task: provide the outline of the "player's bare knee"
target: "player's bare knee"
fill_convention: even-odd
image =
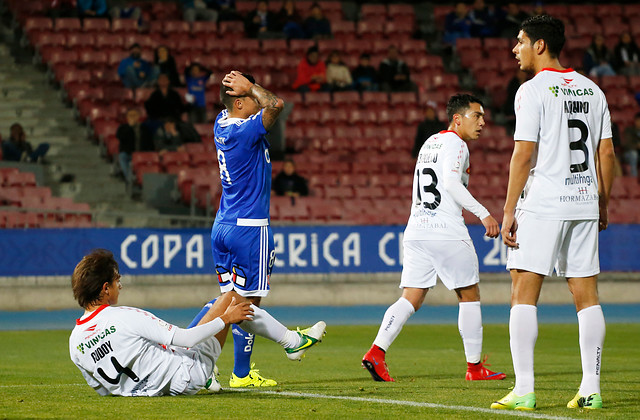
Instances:
[[[474,285],[462,288],[455,289],[456,294],[458,298],[459,302],[473,302],[480,301],[480,294],[478,285],[474,283]]]

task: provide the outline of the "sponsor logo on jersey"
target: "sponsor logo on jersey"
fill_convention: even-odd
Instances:
[[[572,84],[573,79],[562,78],[563,82],[561,83],[563,86],[570,87],[574,87],[577,85]]]
[[[556,86],[552,86],[548,88],[556,98],[561,93],[566,96],[573,96],[577,97],[586,96],[594,96],[593,88],[569,88]]]
[[[161,328],[168,330],[166,331],[171,331],[173,327],[173,325],[166,322],[160,319],[157,320],[157,321]]]
[[[225,144],[226,140],[226,138],[225,137],[215,136],[215,141],[222,144]]]
[[[109,335],[116,332],[116,326],[111,326],[106,328],[102,331],[98,332],[96,336],[85,342],[81,343],[77,346],[78,351],[79,351],[83,354],[85,353],[84,349],[90,349],[95,346],[103,339]]]
[[[553,93],[555,97],[558,97],[559,87],[557,86],[552,86],[548,89]]]

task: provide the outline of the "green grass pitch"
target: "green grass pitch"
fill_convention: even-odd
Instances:
[[[288,361],[279,346],[259,338],[252,356],[262,374],[279,381],[274,393],[224,391],[220,394],[154,398],[99,397],[83,380],[68,356],[68,331],[0,332],[0,418],[154,419],[225,418],[301,419],[306,418],[372,418],[381,419],[418,418],[511,418],[499,412],[466,411],[452,406],[487,409],[492,401],[505,395],[514,382],[508,342],[508,328],[504,325],[484,325],[484,350],[491,355],[492,369],[506,372],[508,376],[505,381],[468,382],[464,380],[465,365],[461,341],[455,325],[407,325],[391,348],[387,358],[391,373],[397,379],[397,383],[376,383],[360,365],[360,358],[367,350],[377,331],[377,326],[329,326],[324,342],[310,351],[301,363]],[[637,343],[640,336],[640,324],[609,324],[603,355],[602,392],[605,408],[595,412],[568,409],[564,406],[577,390],[581,375],[576,325],[544,325],[540,326],[536,354],[536,390],[538,409],[534,414],[549,418],[640,418],[640,347]],[[218,363],[223,386],[227,385],[233,357],[231,336]],[[410,406],[357,399],[394,400],[439,404],[446,407]],[[296,396],[289,393],[319,394],[343,397],[348,399],[323,399],[311,396]]]

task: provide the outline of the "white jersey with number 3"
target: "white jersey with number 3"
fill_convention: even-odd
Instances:
[[[411,213],[404,236],[404,240],[468,240],[470,237],[462,216],[462,205],[454,199],[453,195],[447,191],[446,183],[458,183],[467,186],[469,181],[469,151],[465,142],[453,131],[442,131],[426,139],[420,151],[414,173]],[[480,217],[485,217],[489,213],[472,198],[476,213]]]
[[[114,307],[103,305],[91,314],[78,320],[69,340],[70,357],[80,370],[88,384],[102,395],[109,394],[127,396],[152,396],[168,394],[171,380],[185,360],[181,353],[175,351],[169,346],[177,327],[165,322],[148,312],[132,307]]]
[[[597,173],[595,163],[595,157],[600,140],[612,137],[610,116],[605,96],[595,83],[571,69],[562,70],[544,69],[520,87],[515,98],[516,126],[513,140],[537,142],[529,178],[517,207],[522,210],[533,212],[540,218],[555,220],[593,220],[599,217]]]

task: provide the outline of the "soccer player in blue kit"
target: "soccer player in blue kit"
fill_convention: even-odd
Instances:
[[[274,244],[269,215],[272,168],[269,153],[269,144],[265,136],[269,128],[273,126],[284,107],[283,100],[255,83],[254,78],[237,71],[232,71],[223,77],[220,96],[225,108],[217,117],[214,128],[214,137],[217,153],[223,190],[219,207],[211,234],[213,257],[222,294],[231,293],[237,301],[250,300],[254,312],[253,321],[241,323],[243,328],[233,327],[234,347],[236,366],[230,380],[230,387],[276,385],[275,381],[262,378],[256,370],[250,370],[249,363],[253,342],[251,334],[262,336],[282,345],[289,360],[299,360],[310,347],[320,341],[325,332],[326,324],[320,321],[308,329],[297,331],[289,330],[266,311],[258,307],[262,297],[267,296],[270,287],[269,280],[275,257]]]

